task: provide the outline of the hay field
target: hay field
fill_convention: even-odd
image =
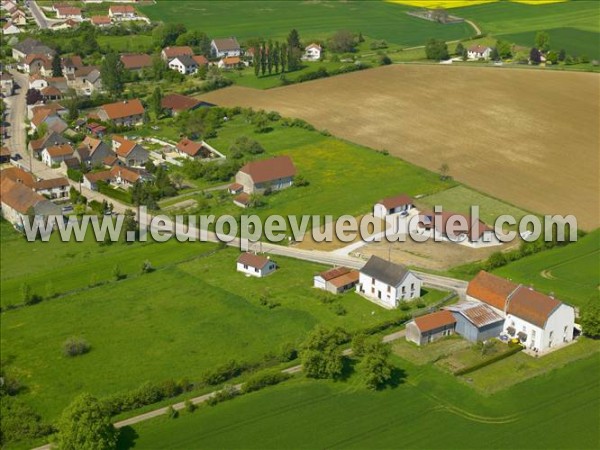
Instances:
[[[456,179],[483,192],[529,211],[545,214],[575,214],[581,228],[591,230],[600,226],[599,189],[599,157],[600,79],[598,74],[518,69],[420,65],[395,65],[264,91],[235,87],[202,95],[204,100],[223,105],[239,105],[278,111],[284,115],[301,118],[344,139],[377,149],[386,149],[393,155],[435,171],[445,162],[449,165],[451,175]]]

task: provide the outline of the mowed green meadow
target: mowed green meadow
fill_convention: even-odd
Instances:
[[[379,1],[350,2],[316,1],[175,1],[168,0],[138,8],[152,20],[174,23],[183,23],[189,29],[200,30],[212,37],[221,37],[234,36],[242,40],[254,37],[281,39],[285,38],[292,28],[296,28],[303,39],[327,39],[337,30],[346,29],[366,35],[376,39],[385,39],[392,43],[408,46],[422,45],[430,37],[448,40],[465,38],[474,34],[472,28],[466,23],[447,25],[442,25],[408,16],[405,12],[415,8]]]
[[[523,449],[571,449],[596,448],[599,440],[600,403],[599,358],[590,357],[488,397],[480,396],[471,388],[458,382],[454,377],[427,366],[416,367],[401,359],[394,359],[395,364],[404,371],[405,379],[398,386],[377,392],[368,391],[359,386],[356,375],[348,383],[312,381],[297,379],[211,407],[203,407],[192,413],[184,413],[177,419],[159,418],[123,429],[119,449],[190,449],[217,448],[278,449],[282,448],[375,449],[405,448],[436,449],[448,448],[473,449],[487,448],[494,449],[516,448]]]
[[[569,1],[544,4],[525,4],[514,2],[504,1],[452,9],[451,13],[472,20],[481,28],[482,32],[491,34],[498,38],[507,40],[523,46],[530,47],[534,45],[535,32],[544,30],[549,33],[551,48],[558,50],[564,48],[568,54],[579,56],[586,55],[591,58],[600,58],[599,34],[600,12],[597,0],[571,0]]]
[[[456,185],[454,181],[441,181],[439,175],[417,167],[401,160],[352,143],[300,128],[289,128],[275,122],[272,132],[256,134],[251,126],[238,116],[229,121],[224,127],[219,129],[217,138],[207,140],[211,145],[227,154],[230,147],[239,136],[248,136],[260,143],[266,151],[261,158],[279,155],[289,155],[298,171],[310,184],[303,187],[294,187],[266,197],[267,206],[254,210],[242,210],[230,203],[215,206],[210,210],[210,214],[246,214],[250,211],[264,217],[274,214],[289,215],[313,214],[338,216],[345,215],[357,216],[371,212],[374,204],[381,198],[406,193],[413,196],[434,194]]]
[[[151,273],[106,283],[102,286],[15,310],[2,313],[0,347],[5,369],[16,375],[26,388],[20,396],[47,420],[53,420],[79,392],[88,392],[101,397],[134,389],[147,381],[157,382],[186,377],[196,382],[205,371],[233,359],[252,363],[261,361],[267,353],[278,352],[284,343],[298,344],[314,326],[320,323],[356,330],[402,315],[404,311],[386,311],[351,292],[337,300],[346,310],[346,315],[337,315],[332,307],[319,301],[319,292],[312,287],[312,277],[325,266],[277,257],[280,270],[268,278],[258,279],[236,272],[235,262],[240,251],[230,248],[205,255],[215,249],[213,244],[175,243],[181,250],[192,247],[200,258],[158,269]],[[64,357],[61,344],[71,336],[84,337],[93,347],[88,354],[74,358]],[[430,304],[440,299],[446,294],[432,290],[423,297]],[[260,305],[261,296],[280,305],[272,309]],[[163,244],[154,244],[158,255]]]
[[[2,268],[0,275],[0,291],[1,307],[22,304],[22,286],[27,283],[35,294],[45,297],[67,293],[71,291],[88,289],[90,284],[103,283],[114,279],[113,270],[117,264],[124,275],[137,276],[144,261],[149,260],[156,269],[195,257],[209,250],[209,246],[201,247],[190,245],[179,245],[175,240],[160,244],[152,242],[141,243],[102,245],[94,240],[90,232],[83,242],[61,242],[57,233],[52,234],[49,242],[27,242],[24,236],[15,232],[9,223],[3,220],[0,223],[0,264]]]
[[[584,306],[591,298],[599,299],[600,249],[600,230],[596,230],[579,239],[577,243],[572,243],[564,247],[559,247],[518,260],[496,270],[497,274],[515,281],[533,286],[537,289],[548,294],[553,293],[559,299],[575,306]]]

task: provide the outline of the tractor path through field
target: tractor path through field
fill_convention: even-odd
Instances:
[[[466,19],[465,18],[465,22],[469,24],[474,30],[477,36],[482,34],[480,29],[473,21]]]

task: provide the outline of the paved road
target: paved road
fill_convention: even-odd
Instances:
[[[15,95],[6,98],[5,101],[8,107],[8,111],[7,120],[10,125],[9,131],[10,133],[9,138],[5,141],[12,153],[20,153],[23,157],[23,153],[26,149],[25,120],[27,116],[26,99],[26,94],[28,86],[28,76],[12,69],[10,72],[13,76],[16,83],[19,87],[16,91]]]
[[[465,19],[465,22],[469,24],[474,30],[477,36],[482,34],[480,29],[473,21]]]
[[[42,29],[48,29],[49,25],[48,21],[45,15],[41,9],[35,1],[29,1],[29,7],[32,14],[38,26]]]

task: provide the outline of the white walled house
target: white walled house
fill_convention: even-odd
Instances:
[[[496,234],[494,229],[490,227],[480,220],[455,212],[443,211],[438,213],[430,212],[423,212],[419,214],[418,232],[432,238],[477,248],[500,245],[501,243]]]
[[[404,266],[387,261],[373,255],[361,270],[360,268],[359,281],[356,288],[356,292],[380,305],[387,308],[397,308],[402,301],[409,301],[420,297],[421,291],[422,281]]]
[[[503,333],[512,338],[517,338],[526,348],[538,354],[542,354],[550,349],[572,341],[575,319],[575,313],[574,308],[561,302],[553,297],[540,293],[529,287],[518,285],[500,277],[481,271],[469,284],[467,291],[467,299],[484,303],[504,318]]]
[[[211,42],[211,52],[212,56],[218,58],[222,58],[230,56],[241,56],[241,48],[236,38],[234,37],[228,37],[230,38],[213,39]]]
[[[305,48],[304,56],[301,58],[307,61],[319,61],[321,58],[322,50],[321,46],[315,43],[312,43]]]
[[[552,297],[547,296],[528,287],[520,286],[507,300],[507,313],[503,331],[511,337],[517,337],[526,348],[542,353],[552,348],[573,341],[573,333],[575,314],[573,307],[565,304]]]
[[[479,45],[475,45],[467,48],[467,55],[468,59],[473,60],[478,60],[482,59],[487,60],[489,59],[492,51],[491,47]]]
[[[373,212],[374,217],[385,219],[387,216],[395,214],[403,214],[407,213],[414,208],[414,204],[412,198],[404,194],[387,198],[380,200],[374,205]]]
[[[266,257],[247,252],[249,253],[242,253],[237,260],[237,271],[256,277],[264,277],[274,272],[278,268],[275,262]]]
[[[192,57],[188,55],[181,55],[169,61],[168,66],[171,70],[175,70],[184,75],[187,75],[196,73],[198,69],[198,65]]]
[[[73,147],[69,144],[60,144],[62,145],[57,145],[46,148],[41,152],[42,161],[49,167],[59,164],[65,160],[73,157],[74,151]]]

